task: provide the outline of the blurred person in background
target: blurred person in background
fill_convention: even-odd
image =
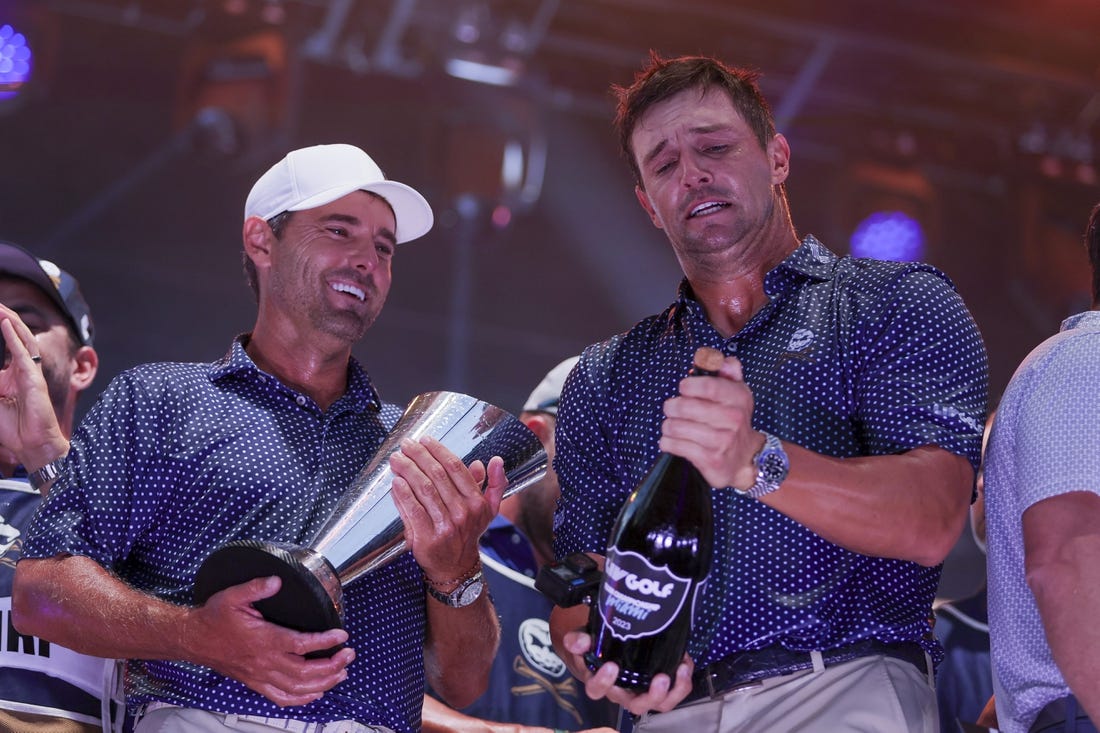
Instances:
[[[937,605],[934,632],[944,647],[945,657],[937,669],[936,693],[940,712],[942,733],[961,733],[963,724],[976,724],[993,693],[986,581],[983,567],[980,586],[975,593]],[[970,529],[973,541],[984,559],[986,551],[986,528],[984,505],[984,465],[978,472],[975,500],[970,509]],[[983,440],[983,455],[993,418],[992,412],[987,420]]]
[[[78,396],[93,382],[98,366],[90,311],[75,278],[48,260],[40,259],[17,245],[0,241],[0,322],[5,354],[0,375],[0,609],[8,640],[0,648],[0,730],[10,733],[89,733],[108,728],[121,717],[122,707],[112,696],[116,694],[116,662],[78,653],[34,636],[17,634],[11,623],[11,593],[16,564],[21,556],[24,531],[61,468],[74,423]]]
[[[424,733],[495,731],[502,733],[546,733],[550,731],[598,730],[609,733],[618,726],[619,707],[606,700],[591,700],[554,651],[550,639],[548,619],[554,604],[533,587],[539,568],[553,560],[553,514],[561,492],[552,465],[554,453],[554,432],[561,387],[579,357],[570,357],[553,368],[533,390],[518,418],[541,439],[551,465],[541,482],[503,501],[500,512],[480,539],[480,550],[483,566],[501,621],[501,645],[491,671],[489,690],[471,705],[456,712],[429,694],[425,700]]]
[[[1092,280],[1092,308],[1063,320],[1060,331],[1035,348],[1018,367],[1003,394],[990,433],[985,472],[990,632],[997,723],[1004,733],[1095,732],[1100,721],[1100,555],[1100,203],[1091,212],[1084,239]]]

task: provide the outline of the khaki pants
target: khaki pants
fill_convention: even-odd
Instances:
[[[164,706],[153,709],[139,717],[134,729],[135,733],[225,733],[232,730],[241,733],[274,733],[281,730],[296,733],[392,733],[391,729],[381,726],[369,726],[350,721],[327,723],[308,723],[300,721],[216,713],[198,709],[173,706]]]
[[[715,700],[701,700],[666,713],[651,714],[641,717],[634,725],[637,733],[939,733],[937,704],[932,680],[910,663],[885,656],[867,656],[817,671],[810,670],[764,680],[755,686],[734,690]]]
[[[0,730],[4,733],[102,733],[102,726],[50,716],[4,710],[0,710]]]

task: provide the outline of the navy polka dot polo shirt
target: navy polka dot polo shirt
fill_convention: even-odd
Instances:
[[[194,576],[208,554],[226,542],[244,538],[304,544],[331,514],[342,492],[375,452],[402,410],[380,402],[365,372],[352,360],[347,392],[324,413],[311,399],[259,370],[237,340],[226,358],[212,364],[163,363],[140,366],[115,378],[75,432],[67,472],[50,493],[29,533],[24,557],[50,557],[64,553],[91,557],[136,588],[176,604],[191,605]],[[127,690],[130,708],[155,700],[217,711],[320,722],[351,719],[409,732],[419,728],[424,681],[425,595],[419,569],[408,552],[395,562],[349,584],[344,592],[345,624],[357,656],[345,681],[308,706],[280,708],[237,682],[206,668],[178,661],[128,661]]]
[[[579,551],[603,552],[622,503],[658,456],[663,401],[674,394],[698,346],[712,346],[740,359],[755,399],[753,426],[824,455],[840,457],[895,454],[932,443],[978,463],[987,394],[987,357],[977,326],[946,276],[928,265],[837,257],[808,235],[797,250],[764,278],[770,302],[739,332],[726,340],[712,327],[684,281],[679,298],[668,310],[601,344],[589,347],[564,386],[557,425],[555,466],[564,493],[555,517],[555,550],[560,557]],[[769,506],[725,489],[713,492],[715,524],[714,564],[696,616],[689,652],[703,666],[736,652],[780,645],[793,650],[826,650],[864,639],[920,642],[936,661],[943,656],[927,621],[941,570],[905,561],[864,556],[834,545]],[[907,517],[890,518],[901,527]]]

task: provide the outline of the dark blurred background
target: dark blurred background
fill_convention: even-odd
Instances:
[[[709,53],[762,71],[762,86],[794,151],[789,189],[796,226],[844,254],[861,222],[878,210],[909,217],[889,225],[955,280],[983,332],[991,357],[993,394],[998,396],[1019,360],[1069,314],[1088,307],[1087,263],[1079,243],[1089,210],[1099,199],[1096,146],[1100,137],[1100,2],[1091,0],[328,0],[0,0],[0,235],[50,257],[80,278],[96,319],[101,388],[120,370],[147,360],[213,360],[253,321],[253,304],[238,265],[243,202],[254,179],[289,149],[321,142],[351,142],[368,150],[390,176],[421,189],[436,209],[437,225],[428,237],[399,248],[389,303],[357,352],[385,397],[401,404],[423,390],[458,389],[516,411],[533,385],[556,362],[664,307],[674,296],[680,273],[663,237],[640,211],[610,127],[613,83],[627,84],[652,48],[665,54]]]

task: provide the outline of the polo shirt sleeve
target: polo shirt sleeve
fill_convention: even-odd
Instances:
[[[555,457],[553,463],[563,493],[554,516],[554,546],[556,555],[561,558],[580,551],[604,553],[615,520],[631,488],[625,485],[618,469],[619,463],[612,447],[609,423],[616,410],[607,397],[607,376],[610,370],[613,349],[605,343],[587,348],[563,385],[555,434]]]
[[[976,471],[979,464],[988,393],[988,362],[984,343],[972,317],[948,278],[929,266],[914,264],[900,270],[878,293],[858,293],[852,297],[866,299],[856,306],[861,316],[854,358],[857,371],[855,403],[861,438],[871,455],[895,454],[926,445],[935,445],[967,458]]]
[[[28,530],[23,555],[29,558],[46,558],[69,554],[89,557],[109,569],[125,558],[133,541],[142,531],[142,510],[152,508],[147,501],[134,494],[134,474],[139,469],[142,454],[153,456],[157,419],[143,404],[144,385],[128,371],[113,380],[73,434],[66,469],[51,490]]]
[[[1012,463],[1018,473],[1014,486],[1019,495],[1021,510],[1047,498],[1075,491],[1088,491],[1100,495],[1100,453],[1097,449],[1097,435],[1100,427],[1100,333],[1088,333],[1060,339],[1041,360],[1030,367],[1017,391],[1018,399],[1012,435],[1014,456]]]

